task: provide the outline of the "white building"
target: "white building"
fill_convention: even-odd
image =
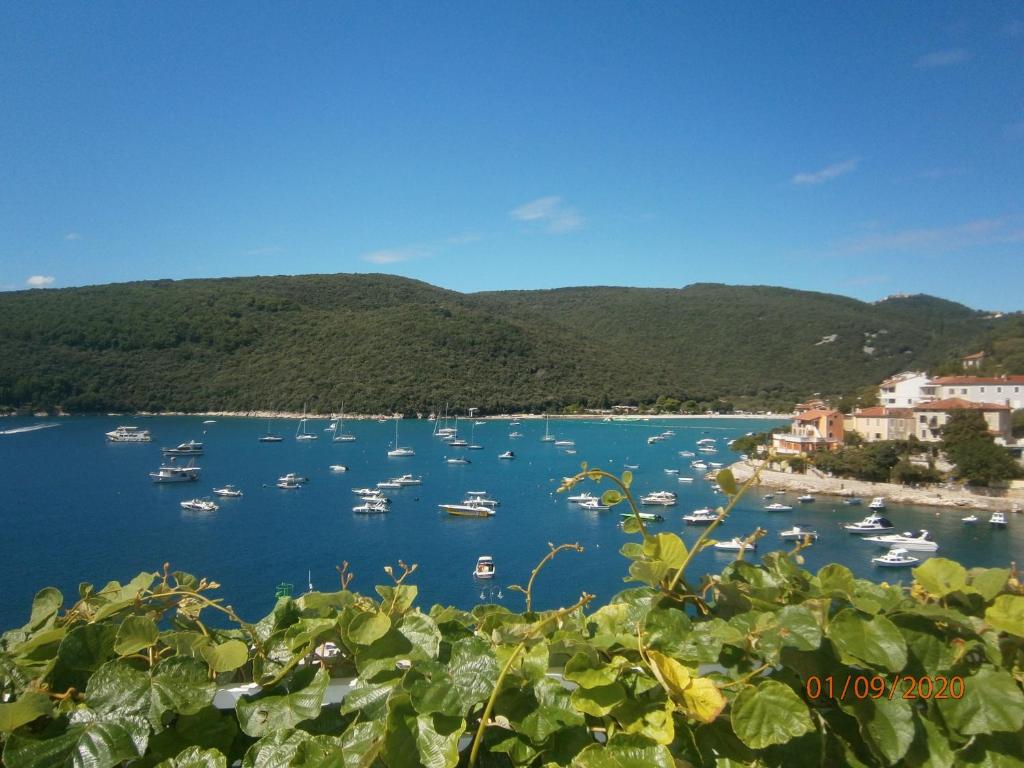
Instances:
[[[880,384],[878,394],[879,405],[886,408],[908,408],[923,402],[937,399],[937,394],[930,378],[926,372],[904,372],[891,377]]]
[[[931,383],[932,387],[937,390],[933,394],[941,399],[958,398],[973,403],[996,403],[1006,405],[1012,410],[1024,409],[1024,376],[981,377],[969,376],[936,377]]]

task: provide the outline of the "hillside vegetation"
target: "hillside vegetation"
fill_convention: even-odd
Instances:
[[[62,408],[71,411],[300,409],[307,402],[311,411],[361,411],[427,411],[448,401],[458,408],[477,406],[485,412],[652,403],[661,396],[705,406],[722,399],[746,405],[783,407],[813,393],[841,395],[903,369],[936,366],[994,340],[1011,348],[1021,335],[1020,317],[993,318],[958,304],[925,296],[897,298],[871,304],[840,296],[769,287],[698,284],[679,289],[589,288],[462,294],[396,276],[341,274],[143,282],[79,288],[0,293],[0,407]]]

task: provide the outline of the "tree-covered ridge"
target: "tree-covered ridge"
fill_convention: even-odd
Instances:
[[[873,383],[898,370],[933,366],[970,351],[988,339],[1023,336],[1015,318],[996,318],[932,297],[910,297],[869,304],[840,296],[759,286],[692,285],[682,289],[589,288],[462,294],[398,276],[342,274],[145,282],[0,294],[0,407],[63,407],[70,411],[299,409],[307,402],[312,410],[389,411],[427,411],[447,401],[487,412],[653,402],[660,397],[711,404],[720,399],[780,408],[813,393],[839,394]],[[616,349],[616,364],[608,363],[608,347]]]

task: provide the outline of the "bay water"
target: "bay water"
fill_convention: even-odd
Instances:
[[[468,608],[484,600],[522,611],[524,599],[507,585],[524,583],[551,543],[579,542],[585,551],[561,553],[541,574],[535,586],[535,606],[544,609],[572,603],[583,590],[597,595],[597,606],[625,587],[628,562],[618,552],[623,542],[638,539],[621,531],[619,509],[588,512],[555,492],[563,477],[578,472],[581,461],[617,473],[633,464],[635,494],[671,489],[680,497],[675,507],[646,507],[665,516],[651,531],[675,531],[691,544],[703,529],[684,525],[680,515],[725,501],[678,451],[694,451],[698,439],[715,438],[719,452],[704,459],[728,464],[738,457],[727,448],[730,439],[783,423],[741,418],[631,421],[550,420],[550,433],[575,442],[574,453],[542,441],[545,421],[531,418],[511,427],[508,421],[460,422],[460,436],[483,446],[482,451],[450,447],[432,435],[433,422],[403,419],[399,425],[400,443],[416,450],[412,458],[387,457],[395,435],[394,421],[350,420],[343,426],[357,441],[332,443],[327,420],[308,420],[307,430],[320,436],[316,441],[295,441],[298,420],[274,420],[269,427],[286,439],[278,444],[257,441],[268,429],[266,420],[218,417],[211,425],[202,417],[88,417],[52,419],[57,427],[0,435],[0,523],[3,545],[0,561],[0,630],[25,623],[35,591],[57,585],[69,605],[76,599],[79,582],[125,581],[142,570],[159,571],[163,564],[220,582],[222,595],[249,621],[269,612],[277,585],[286,581],[299,595],[309,583],[322,592],[338,589],[336,566],[346,560],[355,578],[351,588],[366,594],[389,580],[382,568],[402,560],[419,568],[409,581],[418,586],[424,611],[434,602]],[[859,577],[909,583],[910,570],[873,567],[869,559],[885,551],[843,531],[840,524],[861,519],[869,510],[826,497],[801,505],[791,493],[773,499],[795,506],[790,513],[765,513],[762,492],[754,491],[740,503],[717,537],[746,536],[759,525],[769,530],[752,559],[774,549],[791,549],[777,534],[795,524],[817,529],[820,541],[802,553],[811,571],[831,562],[845,563]],[[937,554],[972,566],[1007,566],[1024,552],[1024,518],[1010,514],[1007,529],[991,528],[983,511],[976,526],[963,525],[961,509],[890,506],[886,513],[899,531],[926,528],[941,545]],[[206,443],[198,483],[154,484],[148,476],[163,463],[160,449],[192,439]],[[355,515],[353,490],[405,473],[421,476],[424,484],[383,492],[392,498],[391,512],[379,515]],[[461,502],[468,491],[486,491],[501,502],[493,517],[476,519],[449,517],[437,505]],[[109,443],[103,434],[121,424],[133,424],[153,432],[150,444]],[[735,554],[709,550],[696,558],[691,583],[702,573],[720,571]],[[494,557],[498,576],[491,582],[476,581],[471,573],[480,554]],[[221,506],[215,513],[183,511],[180,501],[209,496]],[[276,478],[290,471],[310,479],[292,492],[275,487]],[[213,498],[211,489],[229,483],[242,489],[242,498]],[[3,419],[3,431],[40,425],[41,419]],[[669,429],[677,434],[650,445],[647,438]],[[586,482],[577,487],[599,494],[609,486]],[[450,465],[444,457],[468,457],[470,465]],[[676,469],[693,484],[682,484],[664,469]],[[497,458],[506,449],[516,453],[514,461]],[[331,472],[332,463],[348,466],[348,472]]]

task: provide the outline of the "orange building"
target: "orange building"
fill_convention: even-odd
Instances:
[[[842,446],[844,435],[843,414],[836,410],[819,408],[810,410],[797,414],[788,433],[777,433],[773,435],[773,447],[778,454],[796,454],[827,450],[837,450]]]

